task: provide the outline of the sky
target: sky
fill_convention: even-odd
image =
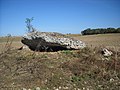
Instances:
[[[72,33],[74,34],[79,33],[83,30],[87,29],[88,28],[106,28],[111,27],[116,28],[120,27],[120,0],[0,0],[0,36],[4,36],[10,34],[14,36],[19,36],[23,35],[27,32],[26,28],[26,24],[25,22],[26,18],[29,18],[34,17],[34,19],[31,24],[32,24],[34,28],[35,28],[39,31],[46,32],[51,32],[68,33]]]

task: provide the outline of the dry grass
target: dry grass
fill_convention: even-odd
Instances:
[[[81,50],[70,51],[68,50],[56,52],[40,52],[26,51],[10,50],[4,53],[0,54],[0,89],[11,88],[21,89],[24,88],[30,88],[34,90],[36,87],[40,87],[43,90],[71,90],[79,89],[84,90],[102,90],[100,89],[109,90],[119,90],[120,88],[120,53],[119,51],[117,52],[113,50],[113,55],[109,57],[105,57],[101,55],[100,50],[99,48],[95,48],[93,49],[89,48],[85,48]]]
[[[21,37],[0,37],[0,52],[4,51],[6,47],[5,48],[6,44],[10,44],[11,42],[11,48],[18,48],[22,46],[23,44],[21,42]]]
[[[84,42],[90,47],[103,47],[116,48],[120,48],[120,34],[119,33],[117,34],[104,34],[92,35],[88,35],[82,36],[79,34],[70,34],[66,36],[72,37],[76,39],[80,40]],[[12,48],[13,47],[17,48],[23,45],[20,41],[21,41],[21,37],[12,37],[9,39],[13,40],[12,44]],[[0,37],[0,49],[1,51],[6,43],[7,39],[7,38],[8,37]]]
[[[101,53],[101,47],[96,47],[99,46],[99,44],[98,43],[102,42],[106,43],[104,46],[110,44],[110,45],[115,47],[119,47],[119,41],[116,41],[120,38],[119,34],[110,34],[108,35],[102,35],[94,36],[96,35],[88,36],[74,36],[74,38],[81,39],[84,41],[88,42],[92,42],[91,38],[95,39],[93,41],[95,45],[95,47],[91,49],[91,45],[87,45],[90,46],[80,50],[67,50],[55,52],[36,52],[24,50],[18,51],[20,50],[14,49],[7,49],[7,51],[2,50],[4,51],[0,54],[0,90],[16,90],[24,88],[35,90],[36,86],[41,88],[41,90],[119,90],[120,88],[120,50],[117,48],[110,48],[110,49],[113,53],[113,55],[108,57],[104,57]],[[21,39],[18,39],[12,43],[8,48],[15,45],[17,47],[19,47],[17,43],[21,43],[18,41]],[[104,38],[105,38],[112,41],[108,41],[108,44],[105,42]],[[99,39],[101,41],[97,42],[94,41]],[[5,43],[4,40],[0,43],[2,44]],[[116,42],[115,44],[111,42]]]
[[[80,40],[84,42],[89,46],[92,47],[90,46],[94,47],[98,47],[102,46],[103,48],[103,46],[112,47],[116,47],[120,48],[120,34],[99,34],[97,35],[89,35],[81,36],[79,35],[75,36],[71,36],[74,38]]]

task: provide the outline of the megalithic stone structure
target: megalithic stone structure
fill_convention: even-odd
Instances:
[[[76,40],[72,38],[66,36],[60,33],[52,32],[40,32],[36,31],[34,32],[30,32],[23,36],[23,39],[21,41],[22,43],[28,46],[31,50],[36,51],[52,51],[67,50],[75,50],[80,49],[86,47],[85,43],[81,42],[83,41]]]

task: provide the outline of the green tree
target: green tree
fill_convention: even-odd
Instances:
[[[100,34],[113,33],[120,33],[120,28],[114,29],[116,28],[101,28],[93,29],[87,28],[89,29],[86,29],[80,33],[83,35],[87,35]]]

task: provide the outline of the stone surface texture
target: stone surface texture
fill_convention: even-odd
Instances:
[[[21,41],[22,43],[28,46],[31,50],[42,51],[52,51],[65,50],[69,50],[80,49],[86,47],[85,43],[81,42],[83,41],[76,40],[65,35],[60,33],[52,32],[42,32],[34,31],[36,32],[32,32],[25,34],[27,35],[24,35],[22,40]]]

